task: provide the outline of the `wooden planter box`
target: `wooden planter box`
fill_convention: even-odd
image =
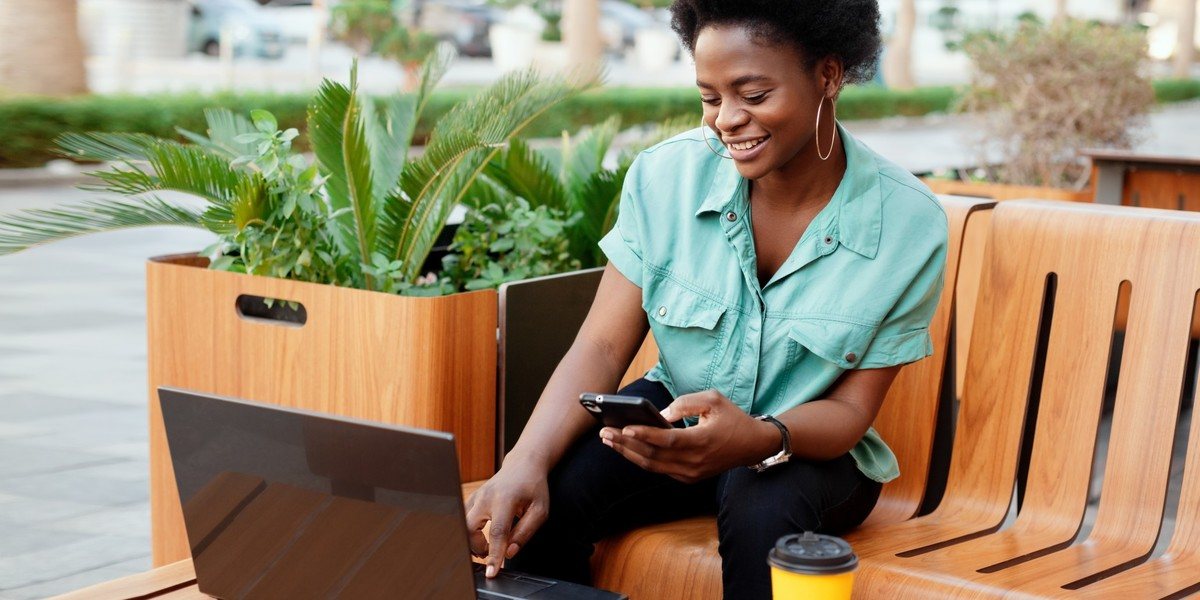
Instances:
[[[207,261],[192,254],[154,258],[147,265],[147,279],[150,409],[150,472],[153,561],[156,566],[188,558],[190,554],[155,390],[162,385],[359,418],[452,432],[456,437],[463,481],[484,479],[494,473],[496,440],[497,292],[490,290],[432,298],[409,297],[208,270]],[[280,298],[301,304],[306,318],[303,324],[254,317],[246,298]]]

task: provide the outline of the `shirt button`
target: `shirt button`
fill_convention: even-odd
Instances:
[[[736,213],[732,211],[729,211],[726,216],[727,220],[731,222],[736,221],[737,217]]]
[[[667,310],[664,305],[658,309],[658,315],[661,317],[666,315],[667,314]]]
[[[856,362],[857,358],[856,354],[854,353],[849,353],[844,356],[846,361],[852,363]]]

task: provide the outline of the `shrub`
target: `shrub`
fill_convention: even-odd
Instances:
[[[991,175],[997,180],[1014,184],[1082,188],[1086,182],[1087,170],[1077,151],[1093,147],[1130,147],[1154,100],[1154,91],[1145,75],[1145,35],[1139,31],[1071,20],[1061,20],[1048,25],[1026,21],[1010,31],[970,34],[963,46],[973,64],[972,83],[963,99],[963,108],[981,118],[980,164],[987,164],[989,157],[1001,156],[1001,164]]]
[[[143,132],[159,137],[181,140],[175,126],[195,131],[204,129],[203,112],[205,108],[223,108],[242,115],[259,108],[274,113],[282,128],[296,127],[304,131],[307,94],[232,93],[211,95],[187,94],[139,96],[101,95],[65,99],[37,98],[0,98],[0,168],[34,167],[53,159],[52,140],[68,131]],[[577,131],[583,126],[601,123],[615,115],[627,126],[660,122],[671,118],[686,117],[698,124],[701,112],[696,90],[689,88],[640,89],[636,88],[606,88],[582,94],[556,107],[526,129],[526,137],[558,137],[562,131]],[[838,103],[838,116],[843,120],[867,119],[949,112],[957,100],[959,91],[950,87],[932,87],[900,92],[874,86],[847,87]],[[446,89],[432,94],[415,132],[413,141],[424,144],[434,124],[455,105],[479,91],[475,89]],[[1176,102],[1200,97],[1200,80],[1166,80],[1155,83],[1159,102]],[[306,138],[295,140],[300,145]]]

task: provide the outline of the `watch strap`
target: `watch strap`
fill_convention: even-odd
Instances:
[[[790,433],[785,425],[777,419],[770,415],[755,415],[755,419],[769,422],[779,429],[781,436],[781,448],[780,452],[766,459],[761,462],[750,466],[751,469],[760,472],[768,468],[788,461],[791,455],[791,450]]]

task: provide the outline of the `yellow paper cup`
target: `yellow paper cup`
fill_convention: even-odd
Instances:
[[[851,596],[854,573],[859,561],[847,542],[837,537],[806,532],[781,537],[768,555],[767,561],[771,568],[773,600],[849,600]]]

